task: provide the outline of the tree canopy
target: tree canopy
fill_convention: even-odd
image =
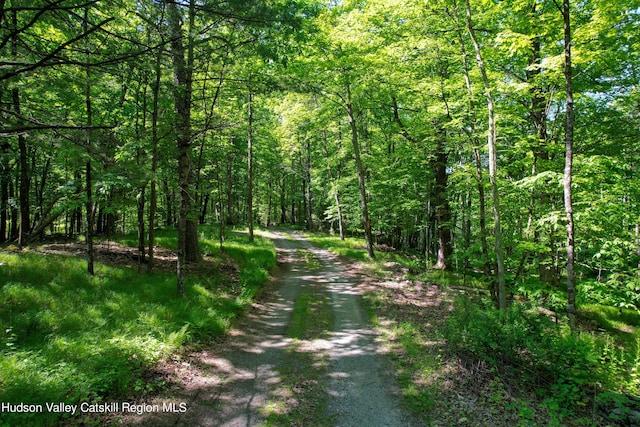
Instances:
[[[295,224],[306,229],[365,236],[370,258],[379,250],[403,250],[422,258],[426,267],[480,275],[502,307],[509,294],[528,292],[564,295],[574,276],[578,299],[640,309],[640,133],[640,2],[612,1],[559,2],[546,0],[342,1],[283,0],[259,1],[5,0],[0,5],[0,241],[24,245],[49,236],[85,234],[89,249],[93,237],[138,230],[140,259],[153,266],[154,229],[161,225],[178,227],[178,283],[185,263],[199,261],[197,224],[213,222],[229,226]]]

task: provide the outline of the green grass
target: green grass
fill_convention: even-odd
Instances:
[[[579,317],[593,322],[608,333],[626,346],[633,346],[636,342],[640,342],[640,314],[637,310],[623,309],[609,306],[594,304],[583,304],[579,306]]]
[[[367,260],[367,254],[366,247],[363,240],[358,238],[346,238],[343,242],[337,236],[333,236],[315,233],[304,233],[304,236],[315,245],[331,251],[339,255],[362,261]]]
[[[227,245],[229,255],[238,260],[240,271],[235,289],[220,284],[218,275],[196,275],[187,277],[185,297],[177,297],[175,275],[169,273],[139,274],[136,269],[96,264],[96,274],[92,277],[86,274],[86,262],[79,258],[37,254],[0,252],[0,402],[29,403],[94,401],[119,398],[131,398],[161,386],[141,379],[144,372],[161,359],[181,349],[184,344],[199,345],[226,332],[232,320],[242,312],[268,276],[268,269],[275,265],[275,251],[268,240],[257,237],[253,245],[243,233],[230,233]],[[44,425],[62,422],[57,414],[18,415],[1,413],[0,425]],[[163,232],[166,246],[174,244],[169,232]],[[204,238],[203,247],[212,243]]]
[[[430,283],[437,283],[441,285],[452,286],[466,287],[481,290],[487,290],[487,283],[476,275],[464,275],[458,272],[438,270],[430,270],[422,273],[415,278]]]
[[[316,246],[321,247],[344,257],[354,260],[367,262],[375,273],[382,273],[385,268],[384,264],[395,263],[398,267],[407,271],[412,275],[416,275],[424,270],[424,262],[417,257],[400,253],[375,251],[375,260],[370,260],[367,255],[366,244],[363,239],[351,237],[340,240],[339,236],[316,233],[305,233],[304,236]]]

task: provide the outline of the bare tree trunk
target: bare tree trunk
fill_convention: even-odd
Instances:
[[[145,234],[145,218],[144,213],[146,201],[146,181],[138,186],[138,194],[136,198],[137,206],[137,221],[138,243],[138,271],[142,273],[146,255]],[[136,122],[135,127],[136,135],[136,139],[141,139],[146,127],[147,99],[146,95],[148,82],[147,77],[144,77],[142,95],[138,89],[136,92]],[[141,148],[136,149],[136,163],[139,168],[143,167],[141,160],[143,153]],[[142,97],[142,124],[139,123],[139,108],[140,110],[139,100],[140,94]]]
[[[0,170],[0,243],[4,243],[7,239],[7,235],[8,205],[7,201],[8,199],[8,185],[7,174],[5,170]],[[4,155],[4,153],[0,153],[0,155]]]
[[[576,294],[574,264],[574,222],[572,200],[572,188],[571,190],[572,179],[573,145],[575,120],[573,106],[573,96],[571,52],[570,0],[563,0],[564,42],[564,53],[565,57],[564,68],[565,79],[566,101],[565,134],[565,163],[563,184],[564,190],[564,202],[567,221],[566,229],[567,233],[567,313],[571,329],[574,333],[576,329],[576,321],[575,317],[576,307]]]
[[[452,252],[451,241],[451,231],[449,222],[451,221],[451,214],[449,202],[445,195],[448,179],[446,168],[448,158],[448,154],[445,148],[444,138],[442,129],[438,129],[438,133],[437,150],[431,164],[435,177],[435,183],[434,192],[436,205],[435,210],[437,224],[438,245],[437,260],[434,269],[445,270],[450,270],[451,267],[449,261]]]
[[[17,238],[18,234],[18,224],[19,214],[16,208],[11,207],[10,216],[9,237],[8,241]],[[15,185],[13,179],[9,179],[9,198],[15,198],[16,196],[15,191],[16,193]]]
[[[20,206],[20,224],[18,234],[18,246],[23,247],[27,242],[30,225],[30,201],[29,188],[30,190],[28,159],[27,144],[23,134],[18,134],[18,141],[20,160],[20,182],[19,186],[20,192],[19,200]],[[17,24],[17,12],[12,13],[12,25],[15,30],[11,40],[11,51],[13,57],[17,58],[18,53]],[[20,121],[21,112],[19,90],[17,87],[12,89],[13,107],[18,121]]]
[[[345,238],[344,223],[343,219],[342,206],[340,200],[340,193],[338,188],[333,188],[332,191],[334,195],[334,199],[337,211],[340,240],[344,240]],[[333,170],[331,166],[329,153],[327,146],[327,138],[326,131],[322,130],[322,136],[323,144],[325,155],[327,159],[327,165],[330,181],[331,181],[332,187],[336,187],[336,180],[334,177]]]
[[[175,226],[174,211],[174,194],[172,189],[170,188],[168,178],[165,177],[163,180],[163,187],[165,195],[166,214],[165,219],[165,226]]]
[[[478,148],[474,148],[474,154],[476,169],[476,178],[479,201],[479,222],[480,234],[481,248],[484,260],[483,267],[484,265],[484,272],[487,277],[490,275],[491,269],[489,259],[487,238],[488,234],[486,226],[486,207],[481,158],[480,152]]]
[[[470,118],[470,129],[467,133],[469,139],[473,146],[473,152],[475,164],[475,175],[478,194],[479,206],[479,222],[481,249],[483,256],[483,271],[486,277],[490,277],[491,269],[489,259],[487,238],[488,234],[486,228],[486,210],[481,157],[479,149],[480,144],[476,134],[476,113],[473,90],[469,73],[469,66],[467,60],[467,56],[461,28],[459,24],[459,16],[456,9],[452,16],[457,24],[456,29],[461,52],[465,83],[468,97],[468,111]],[[498,300],[497,295],[495,295],[495,300]],[[493,285],[491,289],[493,292]]]
[[[30,186],[27,146],[24,135],[20,134],[18,137],[18,142],[20,157],[20,195],[19,199],[20,203],[20,222],[18,238],[18,245],[22,247],[26,245],[29,233],[30,225]],[[16,114],[20,115],[20,105],[18,89],[13,89],[13,98]]]
[[[365,177],[364,170],[361,158],[355,114],[353,110],[351,95],[350,85],[346,84],[346,106],[351,132],[351,137],[356,165],[357,170],[363,220],[367,252],[368,256],[372,259],[375,258],[370,219],[369,220],[367,197],[365,182]]]
[[[152,87],[153,105],[152,118],[152,160],[151,171],[150,194],[149,219],[148,246],[148,257],[147,272],[151,273],[154,266],[155,225],[155,217],[157,209],[157,173],[159,152],[158,151],[158,124],[159,92],[161,76],[161,51],[159,51],[156,61],[155,68],[155,80]]]
[[[234,223],[232,212],[233,198],[233,153],[228,153],[226,161],[226,220],[225,218],[226,224],[231,225]],[[235,144],[235,139],[233,136],[231,139],[231,149],[234,150]]]
[[[305,170],[307,185],[306,197],[307,203],[307,226],[309,230],[314,230],[313,213],[313,207],[314,201],[311,182],[311,151],[310,138],[307,138],[306,143],[306,159]]]
[[[287,211],[286,200],[286,184],[287,186],[286,178],[286,174],[281,170],[280,197],[280,223],[283,224],[287,222],[286,209]]]
[[[216,170],[216,179],[218,187],[218,203],[220,215],[219,227],[219,248],[221,253],[225,252],[223,246],[225,238],[225,208],[223,202],[223,195],[222,180],[220,174],[220,166],[223,160],[219,159]]]
[[[253,95],[251,89],[249,89],[248,102],[248,124],[247,147],[248,178],[247,207],[249,234],[249,241],[253,242],[254,238],[253,197],[253,122]]]
[[[92,173],[91,156],[92,136],[91,132],[92,122],[91,82],[90,69],[88,65],[85,69],[85,96],[87,120],[86,143],[87,153],[88,158],[86,163],[85,172],[86,198],[86,212],[87,222],[86,237],[87,259],[87,270],[90,275],[94,275],[94,250],[93,246],[94,224],[94,209],[92,195]],[[88,6],[84,11],[84,24],[86,32],[88,20]],[[87,46],[87,64],[89,64],[89,51]]]
[[[145,248],[146,250],[145,241],[145,227],[144,208],[146,201],[145,195],[146,191],[145,187],[140,187],[139,192],[137,196],[137,220],[138,242],[138,271],[142,273],[142,267],[144,263],[145,259]]]
[[[197,239],[197,228],[194,221],[188,218],[193,206],[190,181],[191,175],[191,164],[190,153],[191,143],[190,120],[191,116],[192,74],[192,50],[190,46],[186,49],[183,43],[182,20],[177,4],[173,1],[165,0],[168,13],[168,22],[171,35],[171,49],[174,71],[174,99],[176,115],[176,131],[178,150],[178,168],[179,198],[178,221],[178,239],[177,286],[178,295],[182,296],[185,292],[184,275],[184,267],[188,259],[200,260],[201,256],[198,252]],[[190,24],[193,19],[193,1],[189,1]],[[197,252],[188,254],[189,249]],[[188,57],[185,62],[185,52]],[[195,246],[193,241],[195,237]]]
[[[484,64],[480,47],[475,35],[471,18],[471,11],[469,0],[465,0],[466,18],[466,24],[468,32],[473,44],[476,55],[476,61],[480,71],[487,101],[488,115],[488,126],[489,130],[488,135],[489,169],[493,203],[494,229],[494,243],[497,263],[498,277],[498,297],[500,309],[504,310],[506,307],[506,296],[505,273],[501,241],[499,198],[497,183],[496,125],[494,108],[494,100]]]

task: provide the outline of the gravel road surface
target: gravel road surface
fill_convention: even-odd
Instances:
[[[357,276],[331,252],[315,247],[294,232],[273,231],[265,234],[275,242],[278,254],[279,270],[269,292],[234,329],[224,341],[187,358],[175,374],[182,379],[180,387],[173,389],[171,393],[146,403],[154,404],[171,403],[186,403],[187,411],[183,413],[154,412],[122,419],[127,425],[224,426],[258,426],[264,423],[265,408],[273,391],[281,381],[279,368],[285,359],[285,353],[292,340],[285,335],[297,294],[307,286],[323,287],[333,311],[333,324],[330,332],[324,337],[313,341],[313,346],[327,355],[327,374],[323,388],[326,392],[326,417],[322,422],[340,426],[402,426],[417,425],[413,418],[402,409],[390,364],[378,349],[375,332],[369,325],[363,312],[357,290]],[[321,264],[312,269],[307,268],[308,252]]]

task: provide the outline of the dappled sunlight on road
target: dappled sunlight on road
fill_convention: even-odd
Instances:
[[[398,397],[387,385],[393,381],[390,375],[391,370],[381,356],[376,341],[377,334],[370,328],[363,314],[356,274],[346,269],[336,256],[325,250],[315,248],[292,231],[289,238],[276,231],[260,231],[261,236],[273,239],[278,252],[278,281],[230,333],[228,339],[208,350],[193,354],[188,362],[191,376],[187,378],[181,377],[181,388],[175,394],[189,403],[189,411],[175,416],[156,417],[152,414],[133,421],[146,425],[253,426],[262,423],[266,407],[273,403],[272,399],[297,405],[311,386],[300,383],[289,388],[282,378],[283,364],[292,351],[312,357],[309,367],[318,368],[317,364],[328,363],[328,373],[320,379],[327,401],[327,419],[332,419],[339,425],[407,425],[399,407]],[[326,295],[333,314],[333,324],[325,336],[307,340],[287,338],[287,328],[300,290],[311,287]],[[319,356],[325,354],[325,363]]]

